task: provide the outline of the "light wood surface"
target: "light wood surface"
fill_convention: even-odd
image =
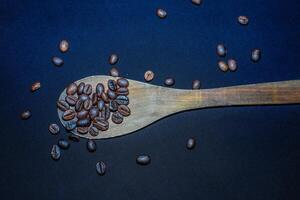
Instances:
[[[100,133],[98,136],[94,137],[89,134],[82,135],[78,134],[74,131],[73,133],[81,137],[93,139],[98,139],[109,138],[128,134],[138,130],[166,116],[182,111],[208,107],[234,106],[247,105],[260,105],[283,104],[293,104],[300,103],[300,80],[265,83],[237,86],[212,89],[192,90],[186,90],[163,87],[128,79],[129,81],[129,94],[128,96],[130,100],[129,108],[131,109],[131,116],[125,117],[123,123],[116,125],[109,119],[110,126],[108,130]],[[84,82],[93,85],[93,93],[95,90],[95,86],[100,82],[105,85],[110,78],[116,80],[116,78],[108,76],[92,76],[76,81],[76,83]],[[66,123],[62,118],[62,112],[58,109],[58,115],[63,125]],[[65,99],[65,89],[60,95],[59,99]]]

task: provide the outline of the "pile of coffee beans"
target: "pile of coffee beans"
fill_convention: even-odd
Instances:
[[[129,107],[129,100],[128,96],[129,92],[128,88],[129,84],[128,80],[124,78],[118,78],[116,81],[111,79],[107,81],[107,90],[105,90],[105,86],[101,83],[97,83],[94,93],[93,90],[92,85],[82,82],[77,85],[76,83],[71,83],[66,89],[66,96],[64,100],[61,99],[57,101],[57,108],[63,112],[62,119],[66,122],[65,126],[68,131],[76,131],[80,134],[89,134],[94,137],[98,135],[101,132],[108,130],[109,126],[109,118],[113,123],[118,124],[122,123],[124,118],[130,115],[131,111]]]

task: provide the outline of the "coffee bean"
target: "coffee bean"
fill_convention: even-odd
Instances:
[[[192,85],[192,89],[196,90],[194,89],[200,89],[201,85],[201,82],[198,80],[193,80]]]
[[[117,95],[121,95],[124,96],[125,95],[126,97],[129,93],[129,92],[128,88],[121,87],[117,89],[116,92]]]
[[[121,95],[120,96],[116,96],[118,97],[114,100],[120,105],[128,105],[129,103],[129,98],[127,96]]]
[[[93,93],[92,98],[92,103],[93,105],[97,105],[98,101],[98,97],[96,93]]]
[[[107,96],[112,100],[116,98],[117,96],[117,95],[114,91],[108,90],[107,91]]]
[[[106,103],[110,102],[109,101],[109,99],[106,93],[104,91],[101,96],[101,99]]]
[[[138,157],[137,155],[136,162],[141,165],[146,165],[150,164],[151,160],[150,156],[146,155],[139,155]]]
[[[196,5],[201,5],[202,1],[203,0],[192,0],[192,3]]]
[[[105,102],[102,100],[101,99],[98,103],[98,108],[101,112],[103,110],[105,106]]]
[[[29,111],[24,111],[21,115],[21,119],[24,120],[26,120],[30,118],[31,116],[31,112]]]
[[[102,83],[98,83],[96,86],[96,92],[99,98],[100,96],[101,98],[102,93],[104,93],[104,85]]]
[[[153,80],[155,75],[154,72],[153,72],[150,70],[149,70],[145,72],[144,77],[145,81],[149,82]]]
[[[110,110],[108,106],[105,106],[103,110],[101,111],[99,116],[103,119],[108,120],[110,118],[110,114],[111,114]]]
[[[69,44],[67,40],[62,40],[59,44],[59,50],[63,53],[67,52],[69,48]]]
[[[118,110],[118,106],[117,102],[116,102],[112,100],[112,101],[109,102],[109,107],[110,111],[112,111],[113,112]]]
[[[93,126],[97,128],[99,130],[104,131],[108,130],[109,126],[109,122],[104,119],[100,117],[96,117],[94,120]]]
[[[59,146],[57,145],[53,145],[51,151],[51,156],[53,160],[59,160],[61,156],[61,152]]]
[[[86,110],[90,110],[93,104],[91,99],[88,99],[84,101],[84,109]]]
[[[118,110],[118,111],[121,115],[125,116],[125,117],[130,115],[131,113],[130,108],[128,106],[124,105],[119,105]]]
[[[63,118],[62,116],[63,120],[68,121],[74,119],[76,114],[74,110],[70,109],[68,110],[63,113]]]
[[[117,84],[121,87],[128,87],[129,85],[129,81],[127,79],[123,78],[119,78],[118,80],[117,78]]]
[[[102,176],[103,175],[106,173],[106,166],[104,162],[100,161],[101,162],[97,162],[96,165],[96,170],[98,174]]]
[[[90,84],[86,84],[83,90],[83,93],[87,95],[90,95],[92,92],[92,86]]]
[[[80,99],[76,102],[75,107],[76,112],[80,112],[83,108],[84,104],[84,101]]]
[[[217,55],[223,57],[225,57],[227,53],[227,51],[226,47],[222,44],[218,44],[217,46],[217,50],[215,51],[217,51]]]
[[[87,142],[87,148],[89,152],[95,152],[97,148],[96,142],[94,140],[88,139]]]
[[[237,64],[236,60],[233,59],[229,59],[227,63],[228,63],[228,67],[231,72],[232,70],[232,72],[237,70]]]
[[[70,147],[70,143],[66,140],[64,139],[60,139],[58,142],[58,146],[63,149],[68,149]]]
[[[64,127],[65,125],[65,129],[68,131],[71,131],[75,129],[76,127],[76,120],[73,120],[65,122]]]
[[[53,58],[52,56],[52,61],[55,66],[60,67],[64,64],[64,62],[61,58],[54,56]]]
[[[219,61],[218,64],[220,70],[224,72],[228,71],[229,67],[228,67],[227,63],[226,63],[223,61]]]
[[[96,127],[92,126],[91,126],[89,130],[90,135],[95,137],[96,136],[99,134],[99,131]]]
[[[71,96],[69,95],[65,97],[65,101],[71,106],[75,106],[78,99],[76,96]]]
[[[92,120],[99,115],[99,109],[96,107],[92,107],[89,112],[89,115]]]
[[[62,111],[65,111],[69,109],[70,107],[68,103],[66,101],[62,100],[58,100],[57,103],[57,108]]]
[[[82,135],[87,134],[88,130],[88,127],[77,127],[77,132]]]
[[[85,94],[83,94],[79,96],[79,99],[83,101],[83,102],[91,98],[87,95]]]
[[[254,49],[251,54],[251,60],[254,62],[258,62],[260,60],[261,56],[261,50],[259,49]]]
[[[249,20],[247,16],[239,16],[238,18],[238,22],[242,25],[247,25],[249,22]]]
[[[41,83],[40,82],[36,82],[32,84],[31,87],[31,92],[33,92],[41,88]]]
[[[189,138],[191,139],[188,139],[186,144],[186,148],[190,150],[194,148],[195,148],[196,144],[196,140],[193,138]]]
[[[158,17],[162,19],[166,18],[167,14],[168,13],[164,10],[159,8],[160,9],[157,9],[156,13]]]
[[[89,113],[89,111],[85,110],[83,110],[77,113],[77,117],[78,119],[82,119],[87,118],[87,117]]]
[[[114,77],[118,77],[119,75],[119,70],[118,72],[117,68],[114,67],[110,69],[110,75]]]
[[[89,118],[84,118],[86,119],[79,119],[76,123],[77,127],[86,127],[90,126],[91,122]]]
[[[66,90],[67,95],[74,95],[77,91],[77,85],[75,83],[71,83],[66,89]]]
[[[70,140],[74,142],[79,142],[80,141],[79,136],[72,134],[71,134],[68,136],[69,140]]]
[[[116,54],[112,54],[111,56],[110,54],[109,60],[109,64],[113,65],[117,63],[119,58],[118,57]]]
[[[84,86],[85,88],[85,83],[82,82],[78,85],[77,90],[77,94],[79,95],[83,94]]]
[[[49,130],[51,134],[56,135],[59,133],[60,129],[58,125],[56,124],[50,124],[49,126]]]
[[[116,112],[112,114],[112,119],[111,117],[112,121],[113,122],[116,124],[119,124],[123,122],[123,116],[118,112]]]
[[[116,81],[112,80],[108,80],[108,81],[107,85],[110,90],[115,91],[117,89],[117,85]]]
[[[173,86],[175,83],[175,79],[173,78],[166,78],[164,84],[167,86]]]

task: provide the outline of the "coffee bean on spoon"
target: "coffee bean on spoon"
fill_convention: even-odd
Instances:
[[[130,93],[129,92],[128,88],[122,87],[121,87],[116,90],[116,94],[126,96]]]
[[[167,12],[164,10],[160,8],[158,9],[157,9],[156,13],[159,18],[162,19],[166,18],[167,16]]]
[[[104,162],[100,161],[101,162],[97,162],[96,165],[96,170],[99,176],[100,175],[101,176],[105,174],[106,172],[106,166]]]
[[[195,5],[201,5],[202,1],[203,0],[192,0],[192,3]]]
[[[70,147],[70,143],[66,140],[64,139],[60,139],[58,142],[58,146],[62,149],[68,149]]]
[[[88,96],[89,95],[83,94],[79,96],[79,99],[83,101],[90,99],[90,97]]]
[[[50,124],[48,130],[49,128],[50,133],[54,135],[57,135],[59,133],[60,129],[58,125],[53,123],[54,124]]]
[[[222,61],[219,61],[218,64],[219,69],[224,72],[228,71],[229,68],[226,62]]]
[[[85,83],[82,82],[78,85],[77,90],[77,94],[79,95],[83,94],[84,86],[85,88]]]
[[[76,123],[77,127],[86,127],[90,126],[91,122],[89,118],[84,118],[86,119],[79,119]]]
[[[40,82],[36,82],[32,84],[31,87],[31,92],[35,92],[37,90],[41,88],[41,83]]]
[[[77,91],[77,87],[76,83],[72,83],[67,87],[66,92],[66,94],[69,95],[74,95]]]
[[[94,120],[93,126],[97,128],[97,129],[101,131],[105,131],[108,130],[109,126],[109,122],[104,119],[105,118],[100,117],[96,117]]]
[[[121,87],[128,87],[129,85],[129,81],[127,79],[123,78],[119,78],[118,80],[117,78],[117,85]]]
[[[53,145],[51,151],[51,158],[54,160],[59,160],[61,156],[61,154],[60,147],[57,145]]]
[[[60,40],[59,46],[59,50],[63,53],[67,52],[69,49],[69,44],[67,40],[62,40],[61,42]]]
[[[74,119],[76,115],[75,111],[71,109],[68,110],[63,113],[63,118],[62,116],[63,120],[68,121]]]
[[[97,93],[98,97],[102,97],[101,96],[104,91],[104,85],[102,83],[98,83],[96,86],[96,95]]]
[[[109,58],[109,64],[112,65],[116,64],[117,63],[119,59],[117,55],[118,54],[111,54]]]
[[[103,110],[105,106],[105,102],[102,100],[101,99],[98,103],[98,108],[101,112]]]
[[[232,59],[230,59],[227,61],[229,70],[233,72],[237,70],[237,64],[236,60]]]
[[[149,70],[144,73],[144,77],[145,81],[149,82],[153,80],[155,75],[154,72],[153,72],[150,70]]]
[[[247,16],[239,16],[238,18],[238,22],[242,25],[247,25],[249,22],[249,20]]]
[[[114,112],[112,115],[112,119],[111,117],[112,121],[113,122],[116,124],[119,124],[123,122],[123,116],[118,112]]]
[[[258,62],[260,60],[261,56],[261,50],[259,49],[254,49],[251,54],[251,60],[254,62]]]
[[[66,121],[64,124],[65,128],[67,131],[71,131],[75,129],[76,127],[76,120],[69,120],[71,121]]]
[[[89,128],[89,131],[90,135],[94,137],[98,135],[99,133],[99,131],[96,127],[92,126]]]
[[[101,99],[106,103],[110,102],[109,101],[109,99],[106,93],[104,91],[101,96]]]
[[[164,84],[167,86],[173,86],[175,83],[175,79],[173,78],[166,78]]]
[[[114,77],[118,77],[119,75],[119,70],[118,72],[117,68],[114,67],[110,69],[110,75]]]
[[[227,52],[227,51],[226,47],[222,44],[218,44],[217,46],[217,50],[215,51],[217,51],[217,55],[221,57],[222,57],[226,56]]]
[[[65,111],[69,109],[70,107],[68,103],[66,101],[62,100],[58,100],[57,103],[57,108],[62,111]]]
[[[99,109],[96,107],[92,107],[89,112],[89,116],[92,120],[99,115]]]
[[[90,110],[93,105],[92,100],[91,99],[87,99],[86,101],[85,99],[83,106],[85,110]]]
[[[116,102],[113,100],[112,99],[109,103],[109,107],[110,111],[112,111],[113,112],[118,110],[118,106],[117,102]]]
[[[201,82],[198,80],[193,80],[192,85],[192,89],[197,90],[195,89],[200,89],[201,85]]]
[[[74,96],[69,95],[65,97],[65,101],[71,106],[75,106],[76,102],[77,102],[78,98]]]
[[[131,112],[128,106],[124,105],[119,105],[118,107],[118,111],[122,116],[126,116],[125,117],[130,115],[131,113]]]
[[[121,95],[120,96],[116,96],[118,97],[114,100],[120,105],[128,105],[129,103],[129,98],[127,96]]]
[[[84,101],[80,99],[76,102],[75,107],[76,112],[80,112],[83,108],[84,104]]]
[[[151,160],[150,156],[148,155],[141,155],[137,156],[136,160],[137,164],[143,165],[147,165],[150,164]]]
[[[90,95],[92,92],[92,86],[90,84],[86,84],[83,90],[83,93],[87,95]]]
[[[88,114],[89,116],[89,111],[85,110],[81,110],[81,111],[77,113],[77,118],[79,119],[83,119],[87,118]]]
[[[53,58],[52,56],[52,61],[55,66],[60,67],[64,64],[64,62],[61,58],[54,56]]]
[[[107,120],[109,119],[111,114],[110,110],[108,106],[105,106],[103,110],[101,111],[99,116],[104,119]]]
[[[77,127],[77,132],[82,135],[89,133],[88,132],[88,127]]]
[[[108,80],[108,81],[107,85],[110,90],[115,91],[117,89],[117,85],[116,81],[112,80]]]
[[[108,95],[109,99],[114,100],[117,96],[117,95],[114,91],[108,90],[107,91],[107,97]]]
[[[87,142],[87,148],[89,152],[95,152],[97,148],[97,145],[95,141],[90,139],[88,139]]]
[[[92,103],[93,105],[97,105],[98,101],[98,97],[96,93],[93,93],[92,98]]]
[[[194,148],[195,148],[196,144],[196,140],[194,138],[190,138],[187,140],[186,147],[186,148],[190,150]]]

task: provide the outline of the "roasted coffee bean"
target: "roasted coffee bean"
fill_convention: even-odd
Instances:
[[[83,108],[84,104],[84,101],[80,99],[76,102],[75,107],[76,112],[80,112]]]
[[[116,102],[113,100],[109,102],[109,107],[110,111],[112,111],[113,112],[118,110],[118,106],[117,102]]]
[[[75,129],[76,127],[76,120],[73,120],[65,122],[64,127],[65,125],[65,129],[68,131],[71,131]]]
[[[83,94],[79,96],[79,99],[83,101],[88,100],[86,99],[90,99],[90,97],[88,95],[84,94]]]
[[[93,93],[92,98],[92,103],[93,105],[97,105],[98,101],[98,98],[96,93]]]
[[[41,88],[41,83],[40,82],[36,82],[32,84],[31,87],[31,92],[33,92]]]
[[[65,101],[71,106],[75,106],[78,99],[76,96],[71,96],[69,95],[65,97]]]
[[[96,170],[98,174],[102,176],[103,175],[106,173],[106,166],[104,162],[100,161],[101,162],[97,162],[96,165]]]
[[[63,118],[62,116],[63,120],[68,121],[69,121],[75,118],[76,114],[74,110],[70,109],[68,110],[63,113]]]
[[[77,91],[77,87],[76,83],[71,83],[66,89],[67,96],[68,95],[74,95]]]
[[[83,93],[87,95],[90,95],[92,92],[92,86],[90,84],[86,84],[83,90]]]
[[[31,116],[31,112],[29,111],[24,111],[21,115],[21,119],[24,120],[26,120],[30,118]]]
[[[68,149],[70,147],[70,143],[66,140],[64,139],[60,139],[58,142],[58,146],[63,149]]]
[[[108,80],[108,81],[107,85],[110,90],[115,91],[117,89],[117,85],[116,81],[112,80]]]
[[[90,110],[93,104],[91,99],[88,99],[84,101],[84,109],[86,110]]]
[[[116,64],[117,63],[119,58],[118,57],[116,54],[112,54],[111,56],[110,54],[109,60],[109,64],[112,65]]]
[[[67,40],[62,40],[59,44],[59,50],[63,53],[67,52],[69,48],[69,44]]]
[[[227,53],[227,51],[226,47],[222,44],[218,44],[216,50],[218,56],[225,57]]]
[[[57,145],[53,145],[51,151],[51,158],[54,160],[59,160],[61,156],[61,152],[59,146]]]
[[[193,138],[189,138],[191,139],[188,139],[186,144],[186,148],[190,150],[194,148],[195,148],[196,144],[196,140]]]
[[[74,142],[79,142],[80,140],[79,136],[72,134],[71,133],[68,137],[68,139]]]
[[[87,142],[87,148],[89,152],[95,152],[97,148],[96,142],[94,140],[88,139]]]
[[[76,123],[77,127],[86,127],[90,126],[91,122],[89,118],[84,118],[86,119],[79,119]]]
[[[93,119],[99,115],[99,109],[96,107],[92,107],[89,112],[89,116],[92,120]]]
[[[167,14],[168,13],[164,10],[159,8],[160,9],[157,9],[156,13],[158,17],[162,19],[166,18]]]
[[[78,133],[83,135],[88,133],[88,127],[77,127],[77,131]]]
[[[107,96],[112,100],[116,98],[117,96],[117,95],[114,91],[108,90],[107,91]]]
[[[261,50],[259,49],[254,49],[251,54],[251,60],[254,62],[258,62],[260,60],[261,56]]]
[[[101,96],[101,99],[106,103],[110,102],[109,101],[109,99],[106,93],[104,91]]]
[[[102,93],[104,93],[104,85],[102,83],[98,83],[96,86],[96,92],[99,98],[100,96],[101,98]]]
[[[114,100],[120,105],[128,105],[129,103],[129,98],[127,96],[121,95],[119,96]]]
[[[239,16],[238,18],[238,22],[242,25],[247,25],[249,22],[249,20],[247,16]]]
[[[119,70],[118,72],[117,68],[114,67],[110,69],[110,75],[114,77],[118,77],[119,75]]]
[[[192,89],[196,90],[194,89],[200,89],[201,85],[201,82],[198,80],[193,80],[192,85]]]
[[[124,105],[119,105],[118,107],[118,111],[121,115],[125,116],[125,117],[130,115],[131,113],[130,108],[128,106]]]
[[[125,96],[123,95],[127,96],[129,93],[129,92],[128,88],[121,87],[117,89],[116,92],[117,95],[122,95]]]
[[[102,100],[101,99],[98,103],[98,108],[101,112],[103,110],[105,106],[105,102]]]
[[[90,135],[95,137],[96,136],[99,134],[99,131],[96,127],[92,126],[91,126],[89,130]]]
[[[117,84],[121,87],[128,87],[129,85],[129,81],[127,79],[123,78],[119,78],[118,80],[117,78]]]
[[[52,58],[52,62],[55,66],[60,67],[64,64],[64,61],[60,58],[55,56],[53,57]]]
[[[153,80],[155,75],[154,72],[153,72],[150,70],[149,70],[144,73],[144,77],[145,81],[149,82]]]
[[[94,120],[93,126],[97,128],[99,130],[104,131],[108,130],[109,126],[109,122],[104,119],[100,117],[96,117]]]
[[[151,160],[150,156],[146,155],[139,155],[138,157],[137,155],[136,162],[141,165],[146,165],[150,164]]]
[[[85,83],[82,82],[78,85],[77,90],[77,94],[79,95],[83,94],[84,86],[85,88]]]
[[[103,110],[101,111],[99,116],[103,119],[108,120],[110,118],[110,114],[111,114],[110,110],[108,106],[105,106]]]
[[[202,1],[203,0],[192,0],[192,3],[196,5],[201,5]]]
[[[229,59],[227,63],[228,63],[228,67],[231,72],[232,70],[232,72],[237,70],[237,64],[236,60],[233,59]]]
[[[87,117],[89,113],[89,111],[85,110],[83,110],[77,113],[77,118],[79,119],[83,119],[87,118]]]
[[[54,124],[50,124],[48,130],[49,128],[50,133],[54,135],[57,135],[59,133],[60,129],[58,125],[53,123]]]
[[[116,124],[119,124],[123,122],[123,116],[118,112],[114,112],[112,115],[112,119],[111,117],[112,121],[113,122]]]
[[[168,77],[170,78],[166,78],[164,84],[167,86],[173,86],[175,83],[175,79],[173,78]]]
[[[57,103],[57,108],[62,111],[65,111],[69,109],[70,107],[68,103],[66,101],[62,100],[58,100]]]
[[[219,61],[218,64],[219,69],[224,72],[228,71],[229,68],[226,62],[222,61]]]

